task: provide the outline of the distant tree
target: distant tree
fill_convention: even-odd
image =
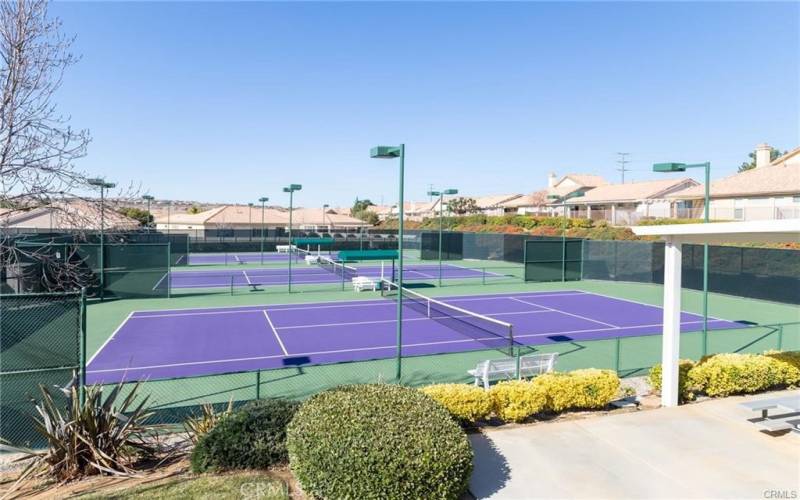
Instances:
[[[138,221],[141,226],[146,226],[153,222],[153,217],[151,213],[146,210],[141,209],[132,207],[123,207],[116,210],[121,214],[125,216]]]
[[[750,152],[748,156],[749,156],[750,160],[741,164],[737,172],[743,172],[752,169],[756,167],[756,152]],[[770,155],[770,161],[773,161],[783,155],[787,153],[787,151],[782,152],[778,149],[774,148],[771,148]]]
[[[201,212],[201,210],[198,206],[194,205],[187,209],[187,212],[190,214],[196,214]]]
[[[451,200],[447,204],[448,210],[452,213],[459,215],[473,214],[481,211],[474,198],[458,197]]]
[[[370,201],[372,200],[366,199],[362,200],[356,199],[353,206],[350,211],[351,215],[355,217],[357,213],[366,211],[370,207],[376,205]]]
[[[375,225],[378,224],[379,220],[377,213],[369,210],[363,210],[353,215],[353,216],[362,220],[366,222],[371,225]]]

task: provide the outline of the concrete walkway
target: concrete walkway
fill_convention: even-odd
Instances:
[[[488,431],[470,436],[475,452],[475,467],[469,490],[478,498],[517,499],[543,498],[800,498],[800,434],[769,435],[761,432],[746,419],[757,416],[736,406],[743,401],[779,397],[790,392],[786,391],[747,397],[732,397],[678,407],[603,416],[592,418]]]

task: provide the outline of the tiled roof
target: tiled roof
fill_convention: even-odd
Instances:
[[[501,194],[497,195],[491,195],[475,197],[472,197],[475,201],[478,207],[482,209],[487,209],[499,207],[510,201],[521,197],[521,194]]]
[[[711,182],[710,193],[712,197],[735,197],[785,195],[800,195],[800,162],[790,164],[780,158],[770,165],[745,171]],[[704,197],[704,187],[698,185],[681,191],[669,197],[680,199],[695,199]],[[800,148],[796,151],[800,153]]]
[[[611,203],[618,202],[628,202],[665,197],[672,191],[686,186],[697,185],[697,181],[687,178],[668,179],[638,182],[623,184],[609,184],[591,189],[582,196],[567,200],[567,204]]]
[[[501,206],[509,208],[543,206],[547,204],[547,190],[540,190],[502,203]]]
[[[566,174],[559,182],[559,183],[565,179],[568,178],[581,185],[587,187],[595,187],[608,184],[608,183],[602,176],[591,174]]]

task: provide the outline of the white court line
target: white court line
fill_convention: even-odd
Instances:
[[[284,345],[277,331],[268,314],[266,310],[262,310],[265,317],[271,329],[281,348],[284,354],[288,356],[289,354]]]
[[[242,271],[241,271],[245,278],[248,284],[248,285],[252,285],[252,283],[246,271],[244,270]]]
[[[391,319],[349,322],[314,324],[276,327],[280,330],[291,329],[300,329],[314,327],[326,327],[347,326],[367,324],[396,323],[396,318]],[[484,316],[492,317],[499,316],[545,313],[552,313],[556,311],[538,310],[536,311],[519,311],[487,314],[475,313]],[[434,318],[423,317],[415,318],[407,318],[403,317],[403,322],[434,320]],[[470,318],[475,317],[470,315],[453,315],[446,318]]]
[[[644,302],[628,299],[618,297],[601,293],[595,292],[584,292],[587,294],[594,295],[600,297],[608,298],[631,303],[652,307],[658,308],[663,310],[663,302],[661,305],[655,304],[651,304]],[[707,316],[710,321],[712,319],[720,321],[726,321],[735,322],[733,321],[724,319],[711,316]],[[682,313],[686,313],[702,317],[702,313],[694,313],[686,311],[681,311]],[[755,300],[761,300],[760,298]]]
[[[547,310],[571,316],[596,323],[615,328],[620,328],[619,326],[597,320],[587,317],[576,314],[553,308],[541,305],[536,303],[530,302],[513,297],[510,298],[516,301],[534,306],[543,308]]]
[[[91,357],[86,363],[87,367],[95,358],[107,345],[113,338],[121,329],[131,318],[134,313],[132,310],[128,315],[123,321],[112,333],[95,352]]]
[[[104,373],[146,369],[217,364],[232,362],[260,360],[282,358],[286,356],[280,355],[261,356],[190,362],[107,369],[86,371],[89,373]],[[514,338],[526,338],[606,331],[612,331],[661,326],[661,324],[649,324],[624,327],[591,329],[518,335],[514,335]],[[382,346],[308,352],[294,354],[290,356],[295,357],[353,352],[363,352],[361,351],[396,349],[396,344]],[[403,348],[473,342],[484,340],[497,340],[496,336],[477,339],[462,339],[447,341],[407,344],[403,344]],[[691,321],[680,323],[683,325],[703,322],[701,321]],[[601,339],[584,339],[577,342],[588,342]],[[645,334],[644,336],[650,336],[656,334]],[[715,320],[715,322],[720,321],[724,322],[727,320]]]
[[[183,256],[182,254],[180,258],[179,256],[179,258],[175,263],[175,265],[179,264],[185,257],[186,259],[186,255],[184,254]]]
[[[239,254],[234,254],[234,257],[235,261],[240,263],[242,262],[238,255]]]
[[[166,277],[168,277],[169,273],[170,272],[166,273],[161,278],[154,286],[151,290],[155,290]]]
[[[413,273],[417,274],[426,278],[435,279],[436,279],[436,276],[435,276],[415,270],[409,270],[411,269],[407,270],[402,271],[409,274]]]

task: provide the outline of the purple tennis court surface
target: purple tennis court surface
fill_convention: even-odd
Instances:
[[[93,357],[86,368],[88,383],[181,377],[292,366],[385,358],[395,356],[396,302],[386,299],[360,301],[133,312]],[[662,310],[658,307],[580,291],[557,291],[463,296],[438,299],[443,302],[513,324],[515,343],[529,345],[659,334],[662,327]],[[486,349],[485,343],[463,334],[410,308],[405,309],[403,355],[419,355]],[[697,314],[681,313],[681,331],[697,331],[703,319]],[[709,329],[737,328],[744,325],[724,320],[709,319]]]
[[[215,253],[189,254],[188,261],[189,265],[251,264],[266,263],[287,263],[289,259],[289,253],[265,252],[263,255],[259,252],[233,252],[231,253]],[[299,254],[293,254],[294,261],[299,262],[305,258]],[[335,259],[337,254],[322,253],[322,255]]]
[[[173,271],[170,275],[170,284],[172,289],[189,288],[206,288],[257,285],[287,285],[289,276],[287,268],[267,268],[265,269],[228,269],[209,271]],[[314,265],[308,266],[304,263],[292,269],[292,284],[313,284],[340,283],[343,276]],[[420,264],[404,266],[404,281],[438,279],[439,267],[435,264]],[[442,267],[442,279],[480,278],[484,276],[483,270],[467,268],[445,263]],[[367,266],[357,267],[357,275],[375,278],[385,277],[391,278],[392,269],[390,265],[382,267],[378,266]],[[494,272],[484,274],[490,277],[499,277],[503,275]]]

